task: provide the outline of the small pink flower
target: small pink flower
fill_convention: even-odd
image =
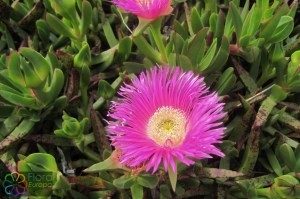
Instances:
[[[131,85],[126,84],[119,92],[121,97],[120,101],[114,102],[110,110],[109,116],[118,121],[109,122],[108,129],[110,133],[110,137],[114,146],[122,150],[122,154],[120,158],[121,164],[131,167],[145,165],[148,172],[153,167],[153,173],[157,170],[162,162],[165,170],[170,166],[175,173],[176,165],[175,161],[179,161],[187,165],[193,165],[195,160],[206,158],[212,158],[211,154],[223,157],[225,155],[213,144],[220,143],[225,129],[221,120],[226,114],[222,112],[224,103],[219,103],[219,98],[215,92],[210,93],[204,83],[203,79],[191,72],[185,72],[177,67],[173,68],[169,67],[155,67],[149,71],[141,74],[139,77],[133,80]]]
[[[152,20],[160,17],[161,16],[168,15],[172,12],[173,8],[170,6],[171,0],[112,0],[115,5],[122,9],[126,11],[134,14],[141,18],[148,19]]]

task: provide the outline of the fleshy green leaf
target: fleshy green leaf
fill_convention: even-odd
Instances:
[[[84,66],[88,66],[88,68],[91,62],[91,54],[89,45],[86,42],[82,47],[79,52],[74,58],[74,66],[79,69],[80,69]]]
[[[191,14],[191,26],[194,33],[196,33],[201,30],[201,29],[203,26],[203,24],[202,24],[200,15],[197,10],[195,6],[193,9],[192,7]]]
[[[82,4],[82,13],[80,25],[81,34],[84,35],[85,35],[88,29],[88,28],[92,21],[92,13],[93,13],[91,5],[88,1],[83,1]]]
[[[288,16],[282,16],[280,19],[280,20],[269,41],[271,43],[281,42],[282,41],[288,37],[292,31],[294,27],[294,25],[293,18]]]
[[[143,186],[144,187],[146,187],[152,189],[157,186],[158,182],[159,181],[157,176],[153,175],[141,175],[137,177],[137,183]]]
[[[294,171],[295,166],[296,162],[295,154],[294,153],[291,147],[287,144],[282,144],[279,149],[280,149],[281,158],[282,158],[285,164],[289,169],[291,172]]]
[[[121,177],[114,180],[113,183],[117,188],[123,189],[127,189],[129,188],[135,183],[133,177],[131,177],[124,175],[125,176],[121,176]]]
[[[205,38],[208,30],[208,28],[203,28],[202,30],[197,33],[191,42],[188,48],[187,55],[190,59],[193,65],[196,66],[200,61],[203,57],[205,50],[206,46],[206,42]]]
[[[37,172],[41,172],[42,169],[45,172],[57,172],[58,170],[57,165],[55,159],[52,155],[44,153],[33,153],[28,156],[23,160],[19,161],[18,166],[18,170],[22,172],[29,172],[34,171],[36,170],[31,170],[33,168],[38,167],[39,167],[40,171],[36,171]],[[25,165],[28,165],[30,169],[29,171],[28,169],[29,168]],[[31,167],[34,165],[36,167]]]
[[[99,95],[105,99],[110,99],[114,96],[115,92],[115,91],[108,82],[104,80],[100,80],[98,86],[98,91]]]
[[[46,16],[46,20],[50,27],[56,32],[69,38],[76,40],[77,38],[73,32],[73,30],[69,27],[67,26],[62,22],[55,16],[51,14],[47,13]]]
[[[269,162],[272,168],[276,174],[277,175],[279,176],[282,175],[282,169],[279,163],[279,162],[276,157],[272,150],[268,149],[266,149],[266,154]]]
[[[118,44],[118,40],[116,38],[109,22],[110,21],[108,21],[104,23],[103,26],[103,30],[108,43],[109,43],[109,45],[111,48]]]
[[[120,40],[118,49],[118,53],[121,57],[119,58],[122,60],[128,59],[126,58],[130,55],[132,46],[132,41],[129,37],[125,37]]]
[[[288,8],[287,4],[284,4],[283,6],[279,8],[279,9],[275,14],[265,25],[260,33],[260,37],[264,38],[267,42],[270,38],[271,40],[270,34],[271,36],[278,25],[282,16],[288,12]]]
[[[237,79],[234,73],[233,74],[234,70],[232,67],[230,67],[226,69],[220,78],[217,84],[216,90],[217,90],[219,95],[223,95],[227,93],[231,90],[235,83]]]
[[[22,48],[20,51],[21,54],[27,59],[28,59],[33,66],[33,68],[37,76],[43,81],[48,77],[50,71],[50,67],[48,63],[43,56],[39,53],[29,48]]]
[[[8,72],[9,76],[13,81],[22,86],[25,87],[25,81],[23,75],[21,71],[20,62],[20,57],[18,53],[16,52],[15,52],[11,54],[8,61]]]
[[[142,199],[143,197],[143,187],[140,185],[136,183],[130,187],[132,196],[132,199]]]
[[[241,37],[241,34],[243,25],[242,21],[241,16],[238,9],[235,5],[235,4],[231,2],[230,5],[230,11],[232,14],[233,23],[235,28],[235,30],[237,37],[238,41]]]
[[[174,192],[175,192],[176,188],[177,180],[177,169],[175,173],[171,167],[170,165],[168,168],[168,174],[171,185]]]
[[[215,38],[214,40],[210,47],[206,53],[204,57],[201,61],[199,65],[199,70],[202,71],[203,71],[208,68],[208,67],[211,63],[215,56],[216,51],[217,47],[217,41]]]

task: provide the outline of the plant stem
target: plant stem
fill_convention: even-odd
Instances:
[[[86,87],[82,87],[81,90],[81,94],[83,106],[84,115],[88,114],[87,113],[88,105],[88,100],[87,87],[85,88]]]
[[[255,98],[265,93],[271,89],[273,89],[271,88],[275,85],[273,83],[272,85],[268,87],[260,92],[251,97],[245,100],[248,102],[249,102]]]
[[[165,46],[163,42],[163,38],[161,32],[161,30],[162,18],[159,19],[151,23],[150,27],[150,31],[158,48],[162,58],[164,62],[167,62],[167,55]]]
[[[80,88],[82,100],[83,106],[82,106],[84,114],[86,115],[87,114],[88,104],[88,86],[90,82],[90,70],[88,66],[83,66],[80,72]]]
[[[71,164],[73,168],[85,167],[89,167],[94,164],[94,161],[83,159],[78,159],[80,160],[72,161]]]
[[[95,141],[95,138],[93,133],[88,134],[84,135],[84,145],[86,146]]]
[[[136,37],[135,38],[134,36],[133,41],[138,48],[143,54],[147,56],[154,61],[159,64],[166,65],[166,63],[162,58],[160,53],[159,53],[155,50],[153,48],[142,35]]]
[[[87,146],[82,149],[78,148],[81,152],[85,154],[86,156],[92,160],[96,161],[97,162],[101,161],[101,159],[98,153],[96,153],[88,147]]]
[[[123,76],[125,75],[121,73],[119,77],[111,84],[112,88],[116,90],[117,89],[120,87],[123,82],[125,76]],[[95,109],[95,110],[100,108],[105,102],[105,99],[102,97],[100,97],[93,105],[93,109]]]
[[[132,34],[128,37],[132,39],[138,37],[141,35],[150,24],[153,21],[149,20],[146,20],[139,18],[139,23],[136,29],[132,32],[128,27],[124,21],[123,22],[124,24],[128,29],[131,33]],[[116,52],[116,51],[119,47],[119,43],[113,47],[103,52],[97,56],[92,58],[92,65],[95,65],[107,61],[109,57],[110,56]],[[122,19],[123,21],[123,18]]]
[[[135,30],[134,31],[132,35],[132,37],[137,37],[142,34],[143,34],[143,33],[146,29],[152,22],[152,20],[148,20],[141,18],[139,18],[139,23]]]
[[[22,118],[19,116],[18,111],[20,111],[16,108],[11,114],[8,118],[6,118],[0,127],[0,141],[1,141],[7,136],[11,133],[11,132],[18,124]]]
[[[9,146],[14,142],[18,140],[28,134],[36,122],[37,121],[33,121],[30,119],[23,119],[23,120],[8,136],[0,142],[0,151]]]
[[[93,109],[95,109],[95,110],[100,108],[101,107],[102,107],[105,102],[105,99],[102,97],[100,97],[93,105]]]

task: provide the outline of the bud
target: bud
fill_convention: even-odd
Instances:
[[[71,117],[64,112],[63,119],[62,128],[58,130],[55,130],[54,133],[59,136],[71,139],[82,139],[84,130],[85,127],[88,122],[88,118],[84,118],[80,123],[76,118]]]

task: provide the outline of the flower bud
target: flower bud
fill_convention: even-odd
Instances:
[[[61,129],[57,130],[54,131],[55,134],[62,137],[73,139],[81,139],[83,135],[84,129],[87,123],[88,123],[88,119],[86,118],[85,118],[80,122],[75,118],[71,117],[64,112],[63,119],[63,121]]]

